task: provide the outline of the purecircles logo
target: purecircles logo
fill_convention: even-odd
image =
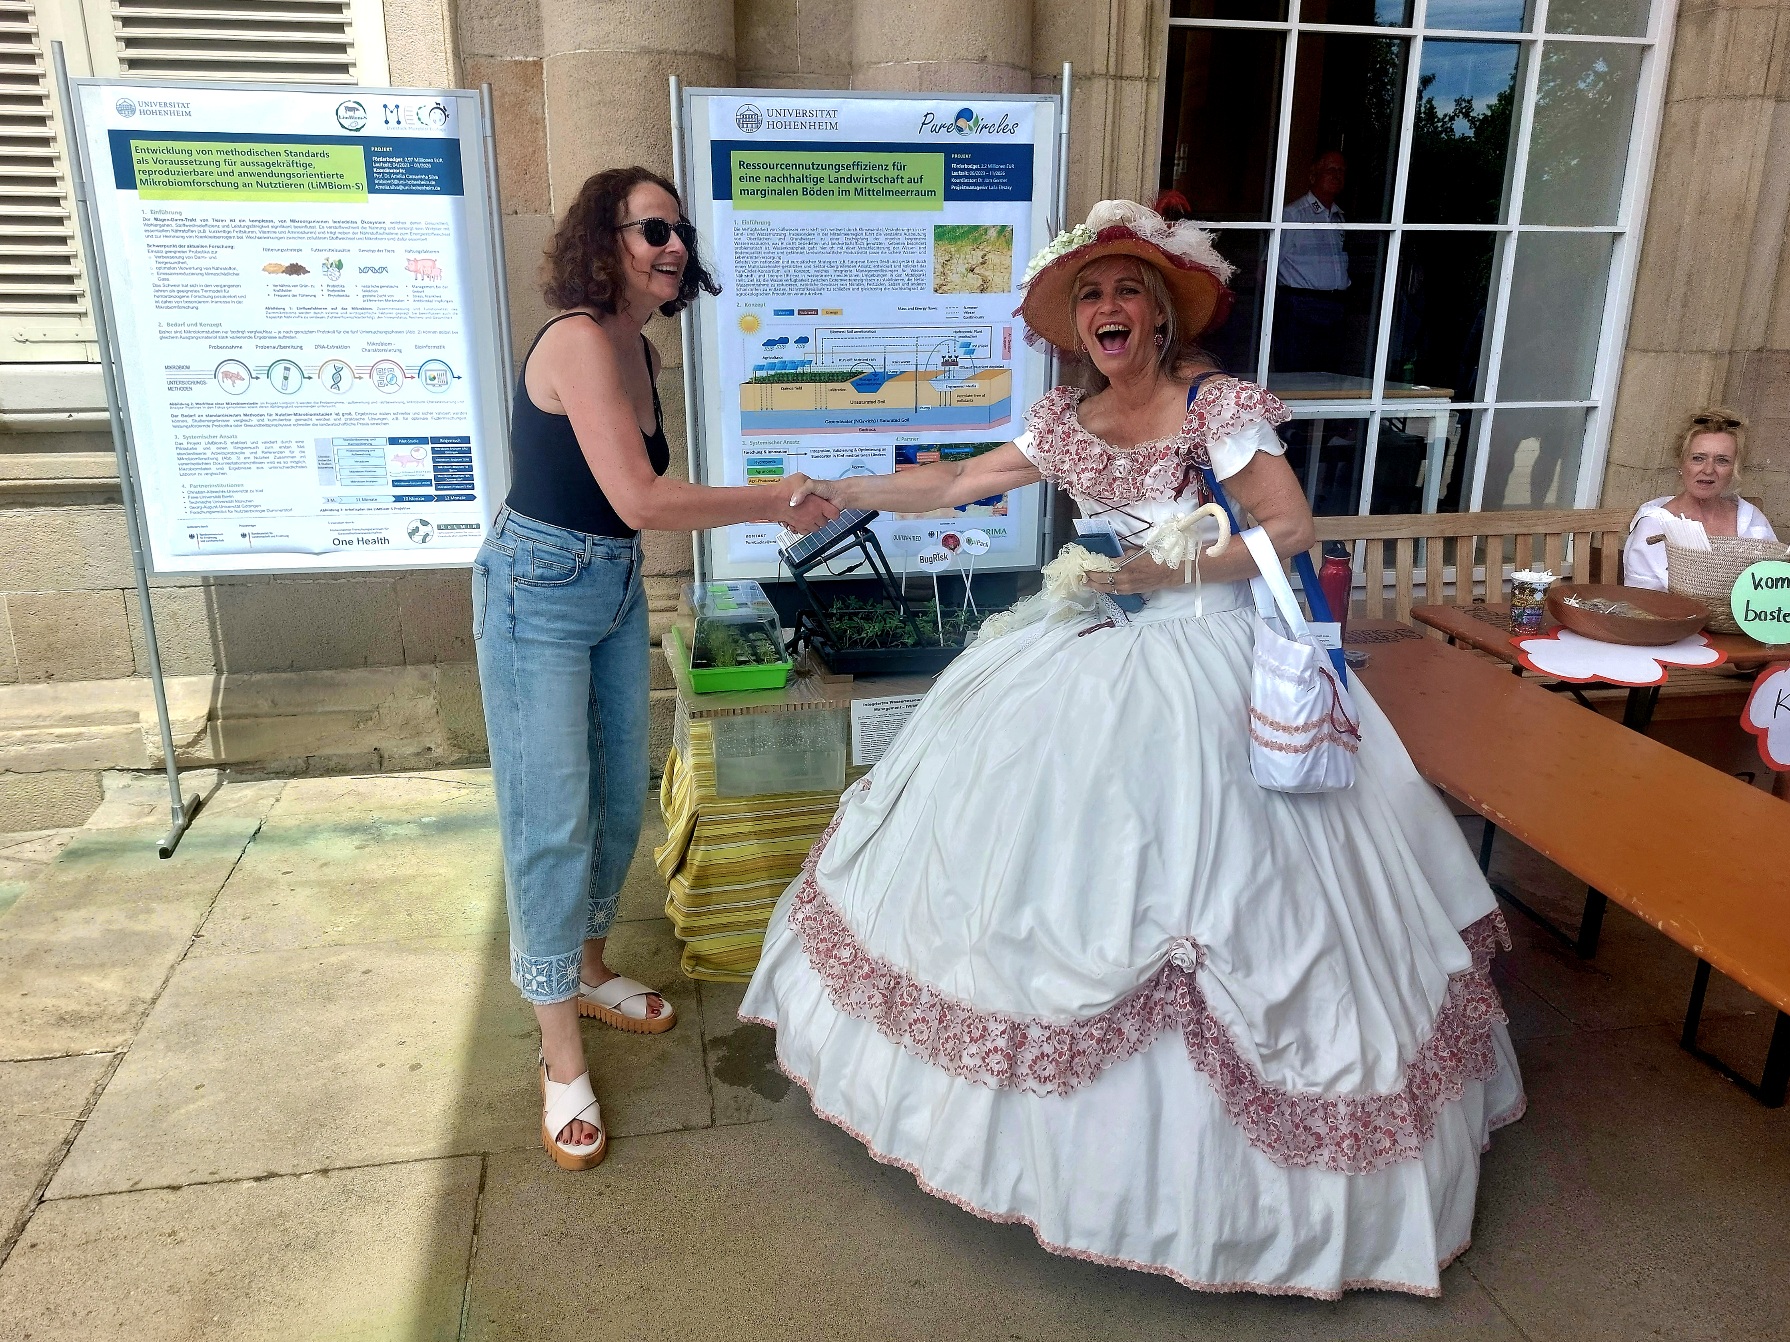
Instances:
[[[747,103],[740,106],[736,111],[734,120],[738,129],[746,133],[755,133],[760,130],[763,124],[763,115],[760,108],[753,104]]]
[[[995,121],[987,121],[971,107],[962,107],[948,120],[942,119],[930,111],[924,113],[917,128],[918,133],[935,135],[948,133],[973,136],[1018,136],[1020,124],[1003,112]]]
[[[420,545],[428,543],[434,538],[435,528],[433,523],[427,519],[417,518],[411,521],[407,528],[407,535],[413,543]]]
[[[119,97],[115,103],[115,110],[120,117],[130,118],[135,116],[137,109],[136,103],[128,97]]]
[[[364,128],[368,121],[368,114],[364,105],[360,101],[351,99],[338,104],[335,115],[340,127],[350,131],[358,131]]]

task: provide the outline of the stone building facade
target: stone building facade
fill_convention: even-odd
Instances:
[[[1172,18],[1169,0],[995,0],[969,7],[927,0],[480,0],[342,0],[364,62],[347,77],[405,87],[492,85],[515,342],[522,351],[545,314],[533,278],[553,217],[593,169],[636,162],[669,171],[668,75],[694,86],[1054,92],[1065,60],[1074,64],[1070,216],[1107,196],[1153,198],[1163,178],[1164,71]],[[1790,520],[1790,3],[1686,0],[1666,20],[1670,69],[1600,498],[1623,507],[1664,489],[1670,476],[1668,424],[1697,403],[1720,400],[1754,419],[1754,493],[1782,525]],[[74,339],[13,363],[0,347],[0,831],[79,822],[97,803],[103,769],[157,767],[160,755],[122,513],[93,348]],[[280,772],[417,768],[485,758],[464,572],[424,571],[315,578],[155,579],[153,598],[182,764]],[[660,533],[646,541],[655,640],[692,565],[689,537]],[[649,328],[665,360],[661,389],[676,471],[686,469],[679,344],[674,324]],[[170,73],[106,53],[106,25],[87,24],[86,69]],[[655,721],[668,739],[670,680],[655,651]],[[1221,13],[1225,0],[1175,0],[1174,12]],[[52,5],[38,0],[46,41]]]

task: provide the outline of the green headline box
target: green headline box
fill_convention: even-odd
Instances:
[[[939,211],[943,208],[944,154],[933,152],[880,153],[759,151],[735,150],[731,155],[732,198],[736,209],[793,210]]]
[[[171,140],[134,140],[131,147],[137,190],[140,199],[177,200],[367,199],[366,157],[359,145]]]

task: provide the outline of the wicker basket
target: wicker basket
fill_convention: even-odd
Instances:
[[[1699,600],[1709,608],[1710,618],[1706,627],[1713,632],[1740,633],[1731,611],[1731,595],[1734,584],[1748,567],[1762,560],[1790,558],[1790,548],[1778,541],[1741,537],[1711,537],[1709,551],[1689,550],[1667,543],[1669,591]]]

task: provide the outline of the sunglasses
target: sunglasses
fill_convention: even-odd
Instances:
[[[619,225],[620,229],[639,228],[645,242],[651,247],[662,247],[668,243],[674,232],[687,249],[694,250],[697,234],[695,226],[687,220],[680,219],[675,223],[671,223],[662,218],[651,217],[633,221]]]
[[[1731,429],[1739,427],[1739,421],[1720,415],[1701,414],[1693,417],[1690,423],[1701,428]]]

